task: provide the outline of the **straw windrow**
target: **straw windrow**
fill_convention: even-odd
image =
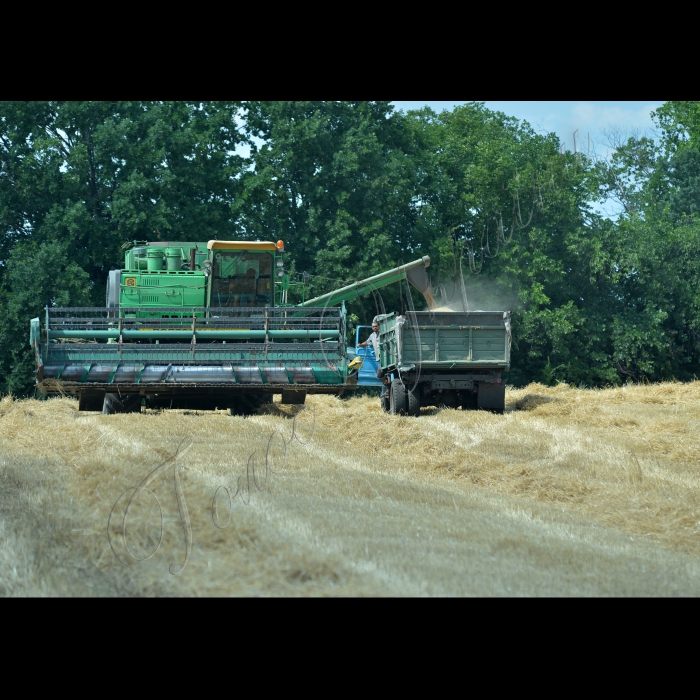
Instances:
[[[613,594],[698,594],[700,551],[700,382],[590,390],[536,385],[507,392],[507,410],[503,417],[484,412],[423,409],[420,418],[395,418],[381,412],[375,398],[310,397],[304,407],[273,404],[247,420],[217,412],[168,411],[108,416],[78,412],[75,399],[0,400],[0,476],[3,481],[0,521],[5,536],[0,564],[0,592],[6,595],[65,594],[152,595]],[[146,482],[150,493],[141,488],[129,508],[125,541],[121,533],[129,490]],[[193,445],[176,460],[172,457],[185,438]],[[264,473],[266,453],[275,472]],[[164,535],[157,553],[161,515]],[[183,497],[190,524],[183,522]]]

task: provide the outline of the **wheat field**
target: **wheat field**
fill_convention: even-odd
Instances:
[[[593,390],[535,385],[507,392],[506,414],[424,408],[419,418],[393,417],[381,412],[377,398],[309,397],[305,406],[268,405],[248,419],[215,412],[167,411],[120,415],[79,413],[75,399],[17,400],[5,396],[0,402],[0,596],[687,596],[700,594],[700,381]]]

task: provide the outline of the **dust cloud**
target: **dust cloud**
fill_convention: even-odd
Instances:
[[[435,289],[424,294],[428,305],[426,310],[459,312],[472,311],[511,311],[520,307],[521,305],[516,292],[494,281],[484,277],[478,276],[465,279],[461,285],[459,281],[439,284]]]

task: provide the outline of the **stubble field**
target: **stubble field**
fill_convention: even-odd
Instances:
[[[420,596],[695,595],[700,594],[700,382],[591,390],[535,385],[508,391],[506,415],[423,408],[420,418],[394,418],[381,412],[376,398],[310,397],[304,407],[272,405],[248,419],[215,412],[169,411],[110,416],[78,412],[75,399],[0,400],[0,596],[109,595]]]

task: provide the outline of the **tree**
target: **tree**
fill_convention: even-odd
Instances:
[[[513,309],[514,364],[507,381],[521,383],[533,380],[609,381],[615,374],[608,359],[601,365],[606,353],[600,333],[588,322],[606,290],[600,287],[600,268],[592,274],[590,254],[600,255],[605,232],[587,204],[593,184],[590,165],[582,154],[561,153],[557,136],[536,134],[528,124],[485,108],[481,103],[471,103],[438,115],[428,109],[410,113],[412,140],[422,144],[417,168],[422,213],[418,227],[434,260],[433,278],[465,279],[466,295],[483,308]]]
[[[700,103],[668,102],[654,113],[662,136],[621,138],[611,159],[593,164],[582,154],[563,152],[557,136],[536,134],[529,125],[473,102],[439,115],[429,109],[396,113],[388,102],[4,102],[0,110],[0,391],[31,392],[33,361],[25,340],[28,320],[49,304],[103,304],[106,272],[122,260],[121,244],[128,240],[285,239],[288,267],[296,281],[307,272],[306,298],[428,254],[434,286],[456,281],[458,300],[513,310],[513,367],[507,382],[565,381],[595,385],[647,379],[690,378],[700,370]],[[412,304],[397,284],[371,300],[357,300],[349,309],[366,323],[379,310],[404,310]],[[622,215],[612,220],[593,213],[591,201],[612,198],[622,203]]]
[[[43,318],[45,306],[90,306],[91,284],[87,273],[69,257],[65,243],[25,241],[15,246],[8,259],[0,293],[0,393],[14,393],[18,395],[25,395],[30,392],[34,382],[33,374],[35,366],[34,355],[28,344],[28,325],[30,319],[36,317]]]
[[[86,276],[91,284],[68,294],[72,304],[80,297],[86,304],[103,305],[107,271],[119,265],[123,254],[119,247],[125,240],[237,238],[241,229],[231,206],[239,191],[244,159],[236,149],[245,140],[239,131],[239,103],[154,102],[0,102],[0,282],[2,286],[4,315],[15,312],[25,325],[52,294],[27,280],[42,274],[54,279],[56,271],[49,261],[51,251],[71,280]],[[22,365],[26,333],[13,334],[13,322],[5,320],[4,355],[0,385],[19,392],[31,390],[31,383],[22,384],[18,377],[28,377],[29,364]],[[35,270],[26,269],[28,278],[10,271],[34,260]]]
[[[700,110],[697,103],[668,102],[653,114],[661,131],[659,140],[636,136],[620,142],[610,161],[598,165],[599,192],[613,196],[623,203],[624,209],[619,219],[606,225],[610,232],[608,251],[611,288],[607,303],[603,307],[609,333],[610,354],[618,377],[636,380],[690,379],[700,370],[698,323],[700,285],[698,196],[700,192],[700,158],[698,138],[700,134]]]
[[[243,177],[244,191],[236,206],[249,236],[275,240],[281,238],[287,243],[288,255],[297,271],[311,273],[311,294],[321,293],[346,280],[359,279],[379,272],[420,253],[418,243],[412,236],[415,220],[411,207],[411,173],[406,153],[407,147],[404,121],[387,102],[292,102],[247,103],[247,129],[253,143],[251,168]]]

